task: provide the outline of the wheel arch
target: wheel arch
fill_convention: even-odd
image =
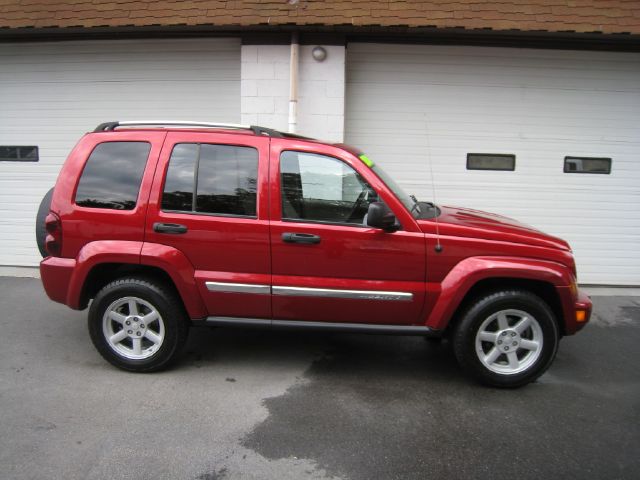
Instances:
[[[82,309],[87,307],[90,300],[106,285],[115,279],[130,276],[142,277],[160,282],[175,293],[188,317],[192,319],[202,318],[207,315],[199,298],[199,294],[194,284],[190,286],[181,284],[174,279],[171,274],[161,267],[144,264],[120,263],[100,263],[95,265],[89,270],[82,287],[78,306]],[[193,301],[194,296],[197,296],[197,300]]]
[[[454,311],[445,329],[445,333],[451,331],[459,321],[462,315],[474,302],[477,299],[502,290],[522,290],[530,292],[539,297],[546,302],[553,313],[555,321],[562,336],[566,334],[563,320],[563,312],[561,300],[554,285],[548,282],[533,279],[521,278],[499,277],[489,277],[481,280],[474,284],[466,293],[462,300]]]
[[[90,300],[93,299],[102,288],[113,280],[127,276],[132,276],[149,278],[160,282],[171,289],[176,293],[178,293],[176,286],[169,274],[160,268],[146,265],[125,263],[100,263],[93,266],[86,276],[80,296],[80,304],[81,308],[86,308]]]
[[[70,282],[66,304],[75,309],[83,309],[102,286],[118,276],[136,274],[155,278],[172,288],[178,295],[190,319],[206,318],[207,312],[196,285],[194,269],[184,254],[176,249],[165,245],[120,241],[100,241],[87,244],[80,252]]]
[[[575,278],[567,266],[551,261],[516,257],[469,257],[456,265],[436,288],[428,307],[429,311],[426,325],[436,330],[447,331],[473,299],[484,293],[501,289],[517,289],[528,290],[539,296],[548,303],[553,312],[562,335],[567,334],[566,319],[571,301],[571,285],[575,283]],[[429,284],[428,288],[434,290],[434,284]]]

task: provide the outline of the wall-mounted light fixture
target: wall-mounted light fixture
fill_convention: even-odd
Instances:
[[[312,49],[312,56],[316,61],[321,62],[325,60],[327,56],[327,52],[326,49],[320,46],[317,46]]]

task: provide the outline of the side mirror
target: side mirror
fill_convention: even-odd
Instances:
[[[392,232],[399,230],[400,226],[397,221],[396,217],[386,204],[382,202],[372,202],[369,206],[367,216],[367,225],[375,228],[379,228],[385,231]]]

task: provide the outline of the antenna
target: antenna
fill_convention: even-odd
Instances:
[[[427,117],[425,113],[424,115],[425,131],[426,135],[427,149],[427,158],[429,166],[432,186],[432,196],[436,215],[434,217],[435,221],[436,235],[436,244],[434,249],[436,253],[442,252],[443,248],[440,242],[439,223],[437,211],[438,208],[437,205],[435,184],[435,180],[433,170],[433,166],[431,156],[431,150],[429,136],[429,131]]]

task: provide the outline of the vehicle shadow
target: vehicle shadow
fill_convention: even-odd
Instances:
[[[352,377],[383,383],[386,379],[414,381],[452,382],[469,383],[458,366],[449,344],[445,341],[439,343],[427,341],[422,337],[283,331],[271,331],[266,329],[194,328],[191,332],[182,357],[174,369],[210,367],[215,369],[214,365],[248,365],[255,364],[257,368],[266,368],[301,361],[308,365],[307,373],[317,374],[322,373],[343,378]]]

